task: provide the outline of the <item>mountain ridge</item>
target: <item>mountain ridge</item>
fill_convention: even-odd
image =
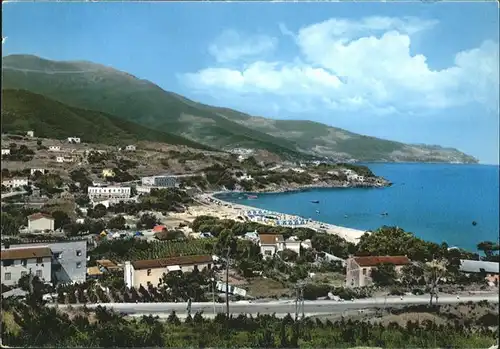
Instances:
[[[173,92],[166,91],[151,81],[140,79],[131,74],[92,62],[70,61],[59,62],[43,59],[36,56],[12,55],[3,58],[3,88],[23,89],[40,94],[73,107],[99,111],[155,129],[159,129],[212,147],[226,150],[237,147],[263,149],[291,158],[295,157],[299,154],[310,156],[333,158],[337,160],[378,161],[400,162],[404,161],[419,162],[449,162],[478,163],[477,159],[452,148],[410,144],[361,135],[342,129],[307,120],[278,120],[252,115],[225,107],[216,107],[197,102]],[[70,69],[81,69],[72,74]]]

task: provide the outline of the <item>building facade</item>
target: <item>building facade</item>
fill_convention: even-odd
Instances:
[[[48,151],[53,152],[59,152],[61,151],[61,147],[59,146],[49,146],[48,149]]]
[[[103,169],[102,172],[102,177],[106,178],[109,177],[114,177],[115,175],[115,173],[113,169]]]
[[[362,257],[349,257],[346,262],[346,282],[345,280],[346,287],[354,288],[368,286],[373,283],[371,276],[373,270],[376,269],[377,265],[383,263],[387,263],[394,264],[396,272],[400,274],[402,268],[406,265],[410,264],[412,262],[405,256],[364,256]]]
[[[300,248],[301,244],[300,241],[291,238],[286,240],[285,241],[282,235],[270,234],[260,234],[258,241],[260,247],[261,253],[264,258],[269,258],[273,256],[278,252],[288,249],[293,251],[300,255]]]
[[[127,145],[125,148],[126,151],[134,151],[136,150],[136,146],[134,145]]]
[[[1,155],[9,155],[11,154],[11,150],[7,148],[5,149],[1,149]]]
[[[472,260],[460,260],[460,269],[459,269],[462,273],[469,274],[482,274],[491,286],[496,284],[498,287],[499,281],[499,274],[500,264],[497,262],[480,261]]]
[[[33,232],[36,231],[42,231],[49,230],[53,231],[55,222],[54,218],[49,215],[41,213],[36,213],[29,216],[28,217],[28,230]]]
[[[51,252],[51,272],[49,280],[51,279],[54,284],[69,284],[77,282],[81,283],[86,281],[87,246],[87,242],[83,240],[78,240],[76,241],[52,242],[47,242],[28,244],[11,245],[9,249],[48,248]]]
[[[196,256],[184,256],[161,259],[149,260],[144,260],[129,262],[130,261],[125,262],[124,271],[124,275],[125,285],[130,288],[131,287],[137,288],[141,286],[146,287],[149,283],[156,287],[159,283],[164,274],[174,271],[191,272],[196,269],[201,271],[205,268],[211,269],[213,265],[213,257],[208,255],[198,255]]]
[[[42,168],[31,168],[30,171],[30,175],[34,175],[36,172],[40,172],[42,175],[46,173],[46,169]]]
[[[42,282],[51,282],[51,264],[52,254],[50,249],[46,247],[16,248],[11,246],[8,248],[2,248],[0,253],[2,262],[1,269],[1,276],[2,284],[9,286],[17,285],[21,278],[31,272],[35,276],[37,276]]]
[[[27,131],[26,134],[27,137],[29,137],[33,138],[34,136],[34,131]]]
[[[151,187],[174,188],[178,186],[178,182],[177,177],[173,176],[165,175],[160,175],[162,176],[157,176],[143,177],[141,180],[143,186],[150,187]]]
[[[131,187],[119,187],[115,186],[97,187],[88,187],[88,195],[91,200],[98,199],[126,199],[130,198],[131,194]]]
[[[78,137],[68,137],[67,140],[70,143],[81,143],[81,139]]]
[[[6,179],[2,181],[2,185],[8,188],[12,188],[10,189],[17,188],[21,188],[30,184],[28,178],[18,177],[13,177],[15,178]]]

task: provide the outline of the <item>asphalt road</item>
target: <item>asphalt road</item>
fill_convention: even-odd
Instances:
[[[402,299],[399,297],[386,297],[363,299],[342,302],[329,300],[304,301],[304,312],[307,314],[330,314],[352,310],[357,310],[371,308],[382,308],[386,306],[398,306],[422,304],[427,304],[429,301],[429,296],[406,296]],[[187,303],[103,303],[99,304],[88,304],[87,307],[92,308],[99,306],[110,307],[117,311],[127,314],[165,314],[174,311],[178,313],[185,313],[187,309]],[[295,313],[295,302],[291,300],[285,300],[283,301],[260,302],[254,301],[242,301],[230,303],[230,312],[233,314],[280,314]],[[439,298],[439,304],[453,304],[470,301],[477,302],[482,300],[486,300],[490,302],[499,302],[499,294],[483,294],[481,295],[465,296],[458,298],[455,296],[444,296]],[[216,303],[214,312],[214,304],[210,302],[198,303],[193,302],[191,306],[191,313],[193,314],[199,311],[206,313],[210,313],[225,312],[225,303]],[[67,307],[70,305],[59,305],[59,307]]]

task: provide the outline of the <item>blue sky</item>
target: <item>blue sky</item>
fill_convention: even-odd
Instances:
[[[3,55],[18,53],[33,54],[56,60],[86,60],[114,67],[155,83],[163,88],[208,104],[230,107],[256,115],[285,119],[309,119],[368,135],[407,142],[436,144],[454,147],[477,157],[484,163],[498,163],[498,7],[497,3],[245,3],[112,3],[3,3]]]

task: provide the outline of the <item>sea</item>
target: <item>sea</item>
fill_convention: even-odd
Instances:
[[[397,226],[416,235],[422,239],[439,243],[445,242],[451,247],[458,247],[477,252],[477,244],[482,241],[499,241],[499,167],[495,165],[460,164],[382,163],[363,164],[367,166],[376,174],[391,181],[394,185],[384,188],[353,188],[313,189],[304,191],[270,194],[257,194],[257,199],[250,199],[240,193],[225,193],[217,196],[221,199],[238,204],[251,206],[272,211],[296,215],[340,226],[364,230],[375,230],[382,226]],[[320,201],[315,204],[310,201]]]

